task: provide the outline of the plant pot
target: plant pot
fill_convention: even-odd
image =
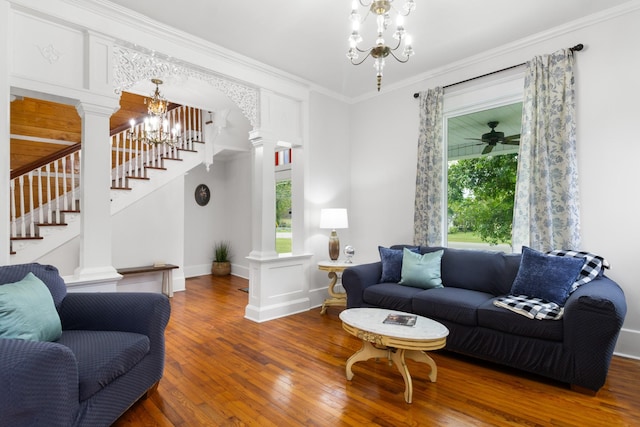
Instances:
[[[219,262],[214,261],[212,264],[211,273],[215,276],[222,276],[229,275],[231,272],[231,263],[228,261],[223,262]]]

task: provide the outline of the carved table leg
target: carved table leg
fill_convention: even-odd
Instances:
[[[326,299],[323,303],[320,314],[324,314],[328,306],[346,306],[346,295],[343,293],[339,293],[335,292],[334,288],[337,283],[338,274],[332,271],[328,273],[328,276],[331,280],[328,287],[328,293],[330,296],[330,298]]]
[[[368,360],[372,358],[387,357],[388,350],[386,349],[376,348],[374,345],[367,341],[363,341],[362,347],[347,360],[346,367],[346,376],[347,380],[352,380],[354,375],[352,371],[352,365],[357,362],[362,361]]]

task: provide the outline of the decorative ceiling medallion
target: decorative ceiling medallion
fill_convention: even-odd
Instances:
[[[116,93],[120,93],[141,81],[157,78],[176,78],[181,79],[194,78],[210,84],[227,96],[238,106],[254,128],[259,127],[258,112],[258,89],[219,76],[211,72],[204,71],[188,64],[180,63],[172,59],[161,57],[158,53],[117,45],[113,48],[115,59],[114,80]]]

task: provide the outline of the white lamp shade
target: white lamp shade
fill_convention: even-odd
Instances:
[[[343,208],[330,208],[326,209],[322,209],[320,216],[320,228],[325,229],[344,229],[348,228],[348,220],[347,209]]]

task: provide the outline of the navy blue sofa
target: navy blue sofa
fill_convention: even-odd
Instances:
[[[516,368],[570,384],[577,391],[594,394],[604,385],[616,342],[626,314],[626,304],[624,294],[619,285],[604,275],[580,287],[570,295],[564,306],[564,314],[561,320],[536,320],[493,305],[495,297],[508,295],[520,265],[520,254],[432,247],[419,247],[420,254],[444,249],[441,264],[441,276],[444,287],[426,290],[393,283],[379,283],[382,271],[381,262],[358,265],[344,270],[342,282],[347,294],[347,308],[376,307],[410,312],[436,320],[446,326],[450,331],[445,349]],[[392,248],[401,248],[406,245],[397,245]]]
[[[165,351],[164,331],[170,316],[170,305],[167,296],[153,293],[67,293],[65,283],[54,266],[35,264],[0,266],[0,285],[18,282],[30,271],[46,284],[51,293],[62,324],[62,334],[56,342],[44,342],[0,337],[0,424],[10,426],[109,426],[134,403],[155,387],[163,375]]]

